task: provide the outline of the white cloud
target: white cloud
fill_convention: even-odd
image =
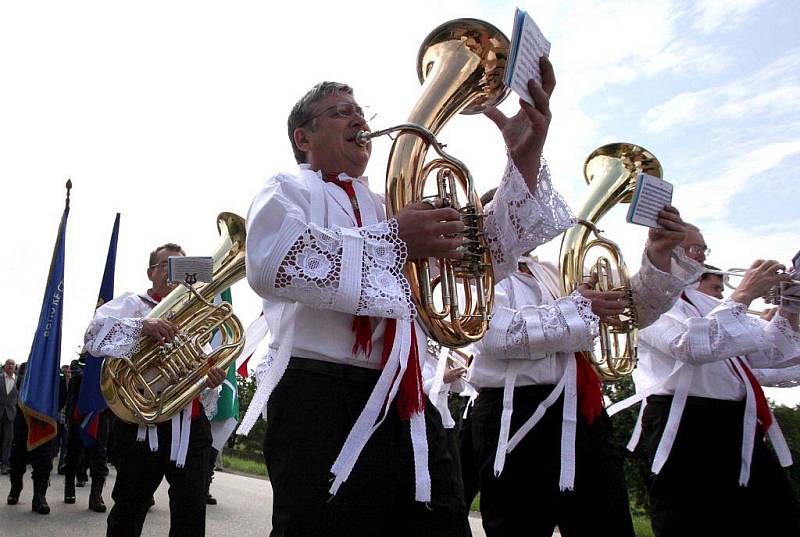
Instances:
[[[753,74],[741,77],[734,81],[693,92],[684,92],[653,108],[644,115],[641,121],[641,127],[654,132],[664,132],[670,129],[694,125],[708,125],[715,121],[734,120],[750,123],[760,121],[777,116],[796,115],[797,111],[793,105],[800,97],[800,51],[795,50],[771,62]]]
[[[743,147],[729,148],[725,151],[709,154],[707,162],[724,163],[711,173],[704,173],[704,168],[698,176],[683,179],[680,189],[676,190],[675,201],[684,213],[694,220],[718,220],[727,218],[732,208],[729,203],[735,196],[746,188],[750,188],[763,183],[759,181],[761,174],[779,167],[786,159],[800,154],[800,139],[790,141],[776,142],[766,144],[750,143],[747,148]]]
[[[694,13],[695,17],[693,27],[705,33],[709,33],[718,30],[725,30],[730,31],[735,29],[743,23],[755,8],[764,3],[764,0],[699,0],[695,5]]]

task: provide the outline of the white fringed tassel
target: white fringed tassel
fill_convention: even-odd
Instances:
[[[561,491],[574,490],[575,468],[575,445],[577,426],[577,406],[578,402],[577,391],[577,368],[576,359],[573,355],[568,362],[565,373],[565,377],[562,419],[560,470],[559,487]]]
[[[245,415],[235,433],[241,435],[247,436],[265,408],[271,394],[285,373],[289,363],[294,345],[295,323],[294,321],[298,303],[289,303],[282,306],[280,327],[274,337],[280,337],[280,343],[273,362],[259,382],[258,386]]]
[[[415,500],[421,502],[431,502],[432,490],[431,478],[429,470],[429,457],[425,418],[424,411],[415,414],[411,417],[410,424],[411,436],[415,469]]]
[[[342,484],[347,480],[361,452],[371,436],[384,420],[394,401],[407,365],[411,339],[411,322],[398,320],[393,349],[369,398],[365,407],[353,426],[336,460],[331,468],[331,472],[335,477],[329,491],[334,496]]]

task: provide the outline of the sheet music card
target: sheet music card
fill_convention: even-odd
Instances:
[[[672,202],[673,185],[665,180],[644,173],[640,173],[627,216],[627,222],[653,228],[658,227],[657,219],[659,211]]]
[[[529,79],[533,78],[541,84],[542,80],[539,62],[540,57],[549,55],[551,44],[544,36],[530,15],[524,11],[517,8],[515,12],[515,17],[509,59],[505,75],[505,84],[521,97],[526,102],[533,104],[533,100],[528,90],[527,84]]]

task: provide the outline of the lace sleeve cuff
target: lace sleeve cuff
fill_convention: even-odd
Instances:
[[[754,369],[753,372],[761,385],[767,387],[774,387],[787,388],[800,386],[800,365],[779,369]]]
[[[558,300],[555,304],[547,306],[524,307],[517,311],[506,308],[499,308],[492,320],[492,328],[487,335],[484,348],[495,356],[501,356],[507,359],[539,359],[555,352],[572,352],[592,349],[594,341],[598,334],[599,319],[591,311],[591,302],[576,292],[569,296]]]
[[[780,315],[775,316],[764,328],[764,336],[767,342],[773,346],[773,356],[771,362],[777,366],[782,367],[800,362],[800,333],[794,330],[788,320],[784,317]]]
[[[702,273],[702,266],[685,256],[682,247],[677,247],[672,254],[671,273],[666,273],[655,267],[649,259],[647,253],[643,253],[641,267],[638,273],[631,278],[631,284],[637,311],[640,329],[648,326],[657,320],[659,316],[670,309],[674,304],[684,287],[690,283],[697,280]]]
[[[548,166],[543,158],[535,193],[531,193],[521,174],[509,156],[503,179],[492,203],[487,206],[484,230],[492,256],[496,280],[500,281],[515,270],[518,256],[533,249],[555,237],[573,225],[575,221],[568,206],[561,196],[553,187]]]
[[[402,271],[407,257],[405,244],[398,236],[396,219],[360,228],[321,228],[313,224],[306,226],[294,241],[275,272],[273,289],[276,295],[320,309],[329,309],[359,315],[408,319],[415,315],[409,287]]]
[[[94,319],[85,333],[84,342],[84,350],[97,357],[127,358],[135,353],[142,330],[143,318],[132,318],[116,319],[109,317]]]
[[[670,341],[669,345],[672,353],[677,359],[696,365],[723,360],[737,356],[747,355],[763,349],[766,344],[761,327],[758,320],[747,316],[746,305],[726,299],[706,317],[694,317],[687,320],[685,325],[676,326],[663,332],[660,337]]]

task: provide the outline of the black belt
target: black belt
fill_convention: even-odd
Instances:
[[[332,377],[346,381],[358,383],[371,384],[375,384],[380,376],[382,371],[350,365],[298,357],[292,357],[288,365],[289,370],[310,372],[316,374]]]
[[[722,410],[742,410],[745,406],[745,401],[727,400],[695,396],[688,396],[686,402],[686,407],[715,409]],[[647,398],[648,405],[654,404],[657,405],[671,405],[673,399],[673,395],[652,395]]]

